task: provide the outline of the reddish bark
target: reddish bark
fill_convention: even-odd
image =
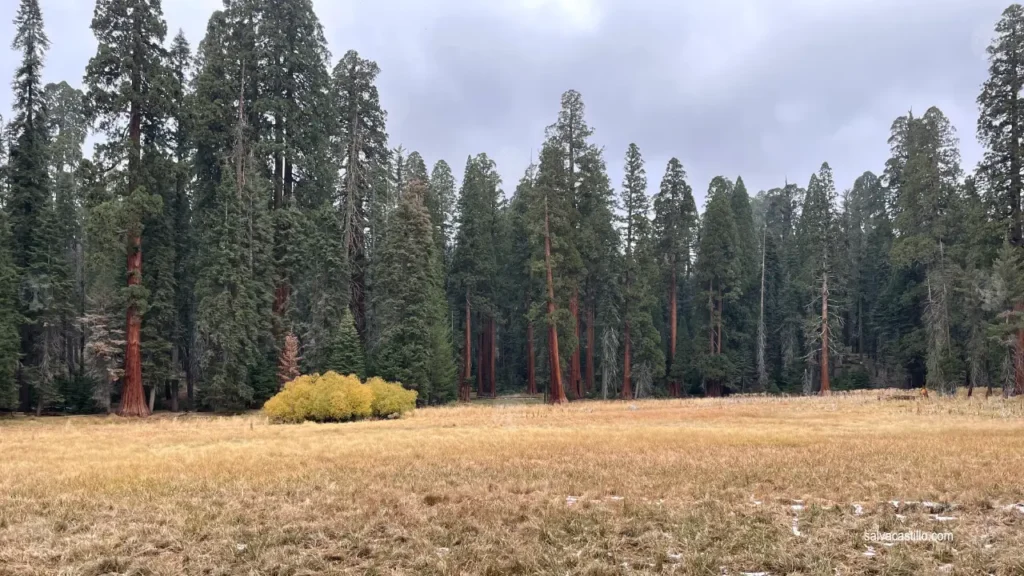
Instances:
[[[150,413],[143,389],[141,357],[141,326],[142,320],[137,304],[132,299],[128,305],[126,315],[126,344],[123,383],[120,406],[118,412],[120,416],[145,417]],[[130,106],[129,137],[131,146],[128,169],[128,194],[134,193],[138,185],[138,174],[140,170],[142,113],[140,103],[134,99]],[[141,223],[138,223],[138,230],[130,235],[126,266],[128,287],[137,286],[142,284],[142,252]],[[141,90],[141,72],[137,67],[132,74],[132,90],[135,95]]]
[[[554,322],[555,308],[555,297],[553,283],[553,275],[551,261],[551,244],[547,200],[545,196],[545,255],[546,277],[548,296],[547,308],[549,355],[549,360],[551,373],[550,382],[550,402],[558,404],[567,402],[562,382],[559,355],[557,330]]]
[[[587,345],[586,374],[585,385],[585,394],[594,390],[595,382],[595,366],[594,362],[595,336],[595,315],[593,305],[587,307],[587,327],[586,331]]]
[[[128,305],[127,314],[126,348],[123,385],[120,404],[118,411],[119,416],[140,417],[148,416],[150,412],[142,384],[141,347],[141,325],[142,319],[136,304],[132,303]],[[128,274],[128,286],[140,285],[142,270],[141,238],[137,236],[132,239],[133,250],[128,256],[127,264]]]
[[[527,324],[527,359],[528,363],[527,370],[527,394],[537,394],[535,366],[535,354],[533,342],[534,338],[533,324],[532,321]]]
[[[578,294],[578,290],[575,289],[569,303],[574,325],[574,337],[577,345],[571,357],[570,370],[570,379],[569,386],[575,398],[578,399],[583,396],[582,390],[582,386],[580,340],[580,332]]]
[[[631,348],[630,325],[627,319],[625,324],[624,333],[625,346],[624,347],[623,382],[621,393],[622,399],[632,399],[631,378]]]
[[[828,313],[828,290],[827,275],[823,277],[822,298],[822,337],[821,360],[821,382],[820,393],[823,395],[829,394],[830,390],[829,369],[829,336]]]
[[[471,307],[469,293],[467,288],[466,296],[465,309],[466,313],[465,318],[464,362],[464,366],[460,388],[459,396],[461,401],[470,401],[470,387],[469,383],[471,378],[471,356],[472,352],[471,345]]]

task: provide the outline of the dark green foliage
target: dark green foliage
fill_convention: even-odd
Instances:
[[[20,323],[19,307],[17,291],[17,270],[10,252],[11,238],[6,214],[0,214],[0,410],[14,410],[17,406],[17,387],[15,379],[21,347],[18,328]]]
[[[340,188],[344,235],[351,277],[349,305],[364,344],[367,340],[367,273],[375,235],[378,231],[378,223],[383,221],[389,203],[387,187],[381,185],[390,160],[385,125],[386,114],[381,107],[375,82],[380,70],[375,62],[361,58],[356,51],[348,51],[333,69],[333,91],[338,122],[335,128],[338,139],[339,159],[343,172]]]
[[[355,374],[361,378],[365,377],[365,355],[350,311],[346,309],[330,337],[330,342],[326,361],[322,372],[332,370],[345,375]]]
[[[661,283],[656,259],[655,242],[652,224],[649,216],[650,205],[643,159],[637,146],[631,143],[626,154],[625,174],[621,194],[621,207],[624,214],[623,233],[625,258],[624,262],[623,309],[632,345],[632,359],[634,379],[645,370],[654,381],[660,381],[665,371],[665,353],[661,347],[661,337],[652,322],[659,302],[653,288]],[[634,382],[632,386],[636,394],[649,394],[652,390],[643,390],[643,382]]]
[[[379,252],[376,278],[379,283],[374,295],[374,306],[380,315],[381,339],[379,351],[374,361],[375,373],[387,380],[399,382],[407,388],[418,391],[420,402],[431,403],[453,399],[455,382],[454,360],[447,334],[440,330],[447,322],[432,223],[424,201],[426,184],[416,180],[411,182],[391,219],[385,241]]]

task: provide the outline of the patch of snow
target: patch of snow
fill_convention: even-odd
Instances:
[[[804,510],[804,506],[800,504],[796,504],[791,506],[792,511],[800,511]]]
[[[1020,513],[1024,514],[1024,503],[1017,504],[1013,504],[1006,506],[1004,506],[1004,510],[1011,511],[1015,510]]]
[[[957,517],[949,516],[931,515],[932,519],[941,522],[945,522],[950,521],[957,520]]]
[[[942,572],[950,572],[953,570],[954,566],[953,564],[944,564],[939,567],[939,571]]]
[[[897,500],[893,500],[895,501],[890,501],[890,503],[894,508],[898,509],[900,504],[901,503]]]
[[[905,520],[906,520],[907,517],[905,515],[897,514],[896,513],[896,518],[902,521]]]
[[[673,563],[677,563],[681,561],[682,557],[682,554],[674,553],[667,553],[666,556],[669,562]]]
[[[993,544],[985,544],[984,547],[985,549],[989,549],[993,548]]]
[[[572,496],[567,496],[566,499],[566,504],[570,506],[571,506],[577,503],[578,499],[578,497]]]
[[[244,551],[248,548],[246,544],[238,543],[240,544],[236,544],[236,550],[240,552]]]
[[[447,556],[450,552],[449,548],[445,547],[441,547],[436,549],[435,553],[440,557]]]
[[[895,546],[895,543],[889,542],[883,542],[882,545],[886,547],[891,547]]]
[[[794,535],[799,537],[803,535],[802,534],[800,530],[799,531],[798,520],[799,519],[795,518],[793,520],[792,527],[792,531]]]
[[[868,557],[874,557],[877,555],[875,550],[872,546],[868,546],[866,551],[863,554],[863,556]]]
[[[741,576],[769,576],[767,572],[740,572]]]
[[[861,504],[853,504],[854,514],[858,516],[863,515],[864,512],[863,507]]]
[[[620,496],[610,496],[609,499],[613,501],[620,501],[624,500],[624,497]]]

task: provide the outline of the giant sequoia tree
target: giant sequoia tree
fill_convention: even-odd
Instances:
[[[361,58],[356,51],[348,51],[333,70],[333,88],[338,121],[336,146],[343,172],[340,186],[344,236],[351,277],[349,282],[351,294],[349,304],[360,336],[366,341],[367,319],[366,305],[368,257],[366,232],[370,221],[367,211],[375,202],[374,193],[378,191],[377,180],[389,161],[385,123],[386,114],[380,106],[378,92],[374,83],[380,71],[375,62]]]
[[[655,218],[653,223],[657,249],[658,264],[662,271],[663,285],[667,291],[666,303],[667,307],[668,338],[667,371],[671,376],[672,366],[676,363],[680,305],[679,298],[680,290],[687,287],[691,272],[691,261],[696,229],[697,213],[691,187],[686,181],[686,173],[678,159],[672,158],[669,162],[658,193],[654,199]],[[681,392],[679,378],[678,374],[669,378],[669,393],[677,397]]]
[[[89,113],[98,120],[98,127],[108,138],[99,148],[100,156],[112,175],[111,185],[119,192],[109,202],[108,211],[116,221],[111,224],[124,231],[124,249],[126,253],[127,289],[124,294],[126,325],[123,386],[119,414],[127,416],[146,416],[149,411],[143,392],[141,342],[142,317],[148,303],[149,294],[143,283],[143,229],[145,220],[160,209],[160,197],[153,192],[165,184],[166,117],[169,106],[165,89],[168,73],[163,45],[166,29],[159,0],[98,0],[92,23],[98,46],[86,69],[85,81]]]
[[[722,396],[726,387],[736,382],[735,351],[723,347],[723,333],[726,327],[724,313],[726,302],[735,302],[738,297],[736,292],[740,274],[739,256],[737,250],[739,239],[731,201],[733,185],[725,177],[714,177],[709,187],[697,256],[696,279],[703,299],[708,305],[701,321],[706,329],[707,345],[703,352],[701,362],[701,375],[707,396]]]
[[[623,285],[623,381],[620,393],[622,398],[632,398],[635,393],[651,393],[647,388],[664,373],[664,353],[660,348],[660,336],[653,326],[652,309],[656,301],[652,291],[652,281],[656,281],[656,272],[652,226],[649,218],[650,202],[646,189],[647,185],[643,159],[637,146],[631,143],[626,154],[625,172],[621,195],[621,206],[624,213],[623,230],[623,251],[625,255]],[[642,369],[639,385],[633,386],[634,364]]]
[[[835,300],[829,296],[839,286],[835,279],[836,264],[839,259],[838,250],[836,203],[836,193],[831,169],[826,162],[810,180],[805,197],[798,227],[799,241],[803,249],[802,258],[804,265],[801,276],[809,307],[807,315],[808,320],[806,341],[808,342],[809,356],[816,360],[820,370],[819,389],[823,395],[830,391],[830,373],[829,361],[836,344],[829,340],[836,331],[838,315],[834,312]]]

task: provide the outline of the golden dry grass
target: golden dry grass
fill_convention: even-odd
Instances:
[[[942,574],[1024,574],[1024,511],[1006,506],[1024,501],[1024,404],[1020,399],[880,401],[875,393],[819,398],[583,402],[567,406],[466,406],[426,409],[399,420],[330,425],[271,425],[259,414],[225,417],[163,415],[141,422],[104,417],[0,420],[0,574],[634,574]],[[865,530],[953,532],[953,543],[874,544],[875,556],[866,556]],[[933,510],[906,500],[936,502]]]

